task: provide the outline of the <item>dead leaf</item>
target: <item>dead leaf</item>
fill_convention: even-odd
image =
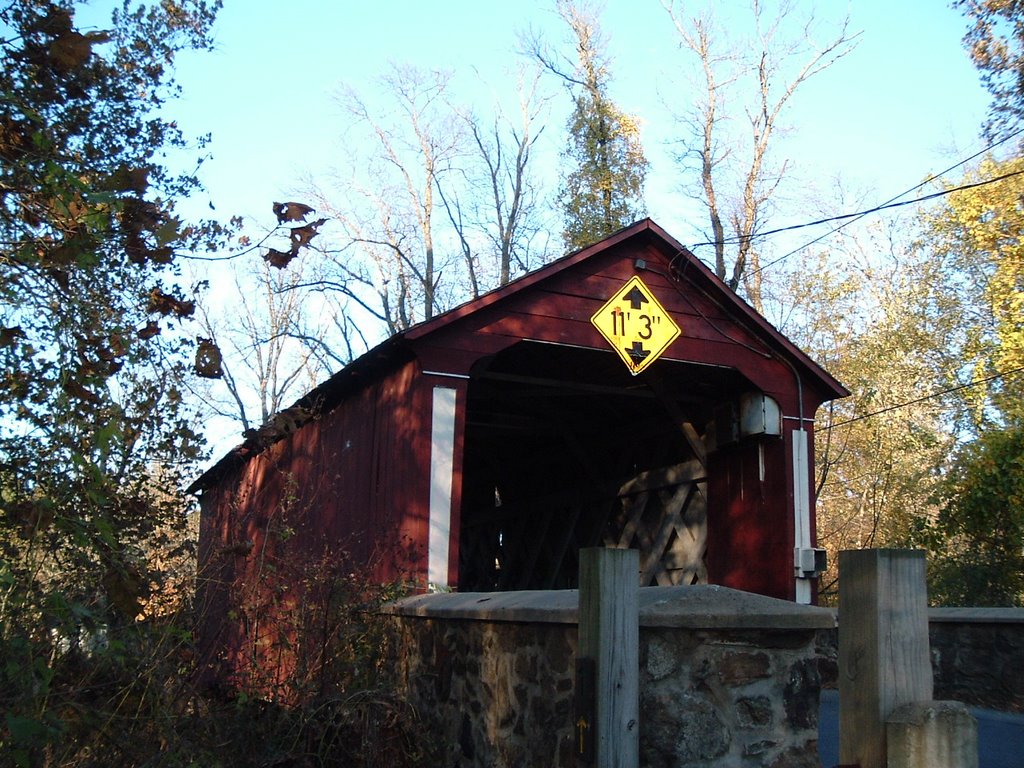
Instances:
[[[291,229],[292,252],[296,252],[298,248],[308,245],[312,238],[318,234],[317,228],[325,223],[327,219],[320,219],[304,226]]]
[[[117,356],[123,355],[127,351],[127,347],[126,343],[120,334],[115,333],[110,336],[109,341],[110,347],[114,355]]]
[[[5,115],[0,118],[0,158],[10,162],[21,157],[32,149],[32,129],[27,121],[16,121]]]
[[[49,53],[59,71],[69,72],[80,67],[88,60],[92,53],[92,42],[84,35],[77,32],[71,31],[54,40],[49,47]]]
[[[146,247],[144,241],[139,233],[130,232],[126,237],[125,242],[125,252],[130,262],[137,265],[141,265],[145,263],[146,257]]]
[[[146,232],[154,232],[167,221],[159,206],[154,202],[137,197],[130,197],[122,200],[122,209],[120,213],[121,222],[127,231],[137,233]]]
[[[170,264],[174,258],[174,250],[170,247],[159,247],[148,252],[150,260],[158,264]]]
[[[110,567],[102,579],[110,603],[125,616],[131,619],[135,619],[142,610],[141,599],[147,595],[149,591],[146,581],[138,569],[133,566]]]
[[[70,277],[67,272],[56,268],[47,270],[47,274],[54,280],[63,291],[67,292],[70,288]]]
[[[273,202],[273,209],[279,224],[291,221],[304,221],[305,217],[315,211],[315,209],[302,203],[294,202],[284,202],[286,203]]]
[[[147,311],[165,315],[174,314],[180,317],[188,317],[194,313],[195,305],[193,301],[186,301],[164,292],[159,288],[154,287],[150,293],[148,299]]]
[[[25,539],[30,539],[34,533],[46,531],[54,521],[54,513],[52,505],[38,501],[15,503],[12,512],[21,519],[22,535]]]
[[[222,356],[218,346],[214,343],[212,339],[197,337],[198,344],[194,368],[197,375],[201,377],[215,379],[223,377]]]
[[[148,181],[149,167],[130,167],[122,165],[109,177],[106,183],[109,188],[119,191],[131,191],[142,196],[148,188],[149,180]]]
[[[0,327],[0,348],[13,346],[17,339],[24,339],[26,335],[20,326],[14,326],[10,327]]]
[[[96,361],[84,361],[78,368],[76,375],[81,377],[90,379],[106,371],[108,367],[107,365]]]
[[[65,392],[72,397],[86,402],[97,403],[99,399],[96,394],[84,386],[74,379],[68,378],[63,382],[62,387]]]
[[[282,410],[275,415],[272,420],[277,430],[282,436],[290,434],[298,429],[310,420],[314,415],[312,411],[297,405]]]
[[[312,412],[299,406],[292,406],[273,415],[267,423],[260,427],[257,434],[260,442],[266,445],[272,444],[294,432],[312,418]]]
[[[149,339],[159,334],[160,332],[160,327],[156,321],[151,320],[142,328],[137,331],[137,335],[142,339]]]
[[[12,371],[4,374],[0,381],[0,386],[8,390],[12,397],[12,401],[19,400],[24,400],[28,398],[30,393],[30,379],[28,375],[21,371]],[[35,397],[39,397],[41,393],[37,392]],[[38,402],[34,398],[32,402]]]
[[[291,252],[283,252],[270,248],[263,257],[270,265],[279,269],[283,269],[294,258],[295,254]]]

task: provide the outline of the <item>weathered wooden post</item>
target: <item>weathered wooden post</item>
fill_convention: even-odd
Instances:
[[[899,705],[932,700],[933,682],[930,665],[924,552],[911,550],[858,550],[841,552],[839,561],[840,579],[839,630],[840,764],[869,768],[887,768],[886,738],[887,719]]]
[[[978,768],[977,722],[963,703],[954,701],[931,701],[901,705],[888,717],[887,740],[888,768]]]
[[[593,669],[593,722],[588,722],[583,714],[577,713],[577,752],[580,764],[593,764],[603,768],[637,768],[639,761],[639,620],[638,612],[639,556],[637,550],[621,549],[587,548],[580,551],[579,629],[578,668],[584,677],[589,676],[588,667]]]

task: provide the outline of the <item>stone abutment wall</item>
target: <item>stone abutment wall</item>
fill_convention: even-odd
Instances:
[[[822,656],[819,635],[835,626],[832,612],[712,586],[646,588],[640,591],[640,747],[641,765],[769,768],[818,766],[817,722]],[[399,653],[398,670],[414,707],[452,745],[451,766],[576,766],[576,748],[573,724],[578,592],[569,591],[426,595],[407,599],[390,607]]]
[[[934,685],[934,698],[938,700],[954,700],[972,706],[1007,712],[1024,712],[1024,608],[930,608],[929,613],[929,637]],[[820,638],[822,685],[826,688],[837,688],[838,630],[822,631]]]

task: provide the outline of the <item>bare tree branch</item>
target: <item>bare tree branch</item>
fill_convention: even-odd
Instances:
[[[691,152],[698,157],[698,176],[709,218],[711,240],[715,245],[715,271],[734,291],[743,285],[749,300],[759,310],[763,311],[760,256],[752,241],[764,223],[772,199],[788,168],[785,161],[774,167],[768,162],[780,116],[800,86],[854,49],[857,35],[848,32],[848,19],[841,21],[838,31],[820,46],[813,41],[813,16],[808,17],[795,38],[784,39],[781,22],[793,23],[792,9],[785,3],[773,18],[766,20],[762,3],[753,0],[750,11],[755,33],[749,38],[721,51],[724,36],[714,30],[710,12],[690,19],[676,0],[662,0],[662,5],[672,21],[683,48],[696,56],[701,65],[703,99],[691,115],[683,118],[693,131],[695,149],[681,153],[679,160],[684,163]],[[746,151],[742,157],[719,149],[727,145],[740,146],[735,138],[728,135],[727,118],[720,110],[725,102],[741,103],[749,128]],[[729,265],[724,222],[728,220],[736,246]],[[738,188],[728,194],[723,193],[732,178],[739,178]]]

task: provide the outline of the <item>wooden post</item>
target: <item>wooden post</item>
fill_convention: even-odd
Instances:
[[[888,768],[978,768],[979,762],[977,732],[977,723],[964,704],[954,701],[935,701],[901,705],[888,718],[887,741]]]
[[[638,611],[639,555],[635,549],[586,548],[580,551],[579,632],[578,659],[593,659],[595,668],[594,703],[595,720],[593,727],[595,764],[601,768],[635,768],[639,763],[639,632]],[[587,737],[578,724],[578,739]]]
[[[840,583],[839,626],[840,764],[870,768],[887,768],[886,731],[888,717],[899,705],[932,700],[933,686],[929,649],[924,552],[908,550],[858,550],[841,552],[839,561]]]

